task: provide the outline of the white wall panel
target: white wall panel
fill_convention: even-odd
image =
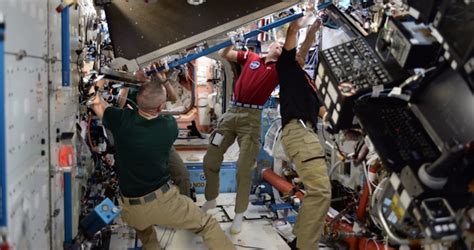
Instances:
[[[47,25],[46,0],[2,0],[0,4],[0,10],[5,13],[6,19],[5,49],[8,54],[5,57],[5,68],[6,96],[2,98],[6,101],[7,153],[8,208],[9,224],[8,222],[9,239],[14,249],[49,249],[49,231],[47,227],[49,218],[48,165],[48,103],[48,77],[47,64],[41,57],[47,54]],[[27,56],[19,61],[14,54],[21,50],[26,51]]]
[[[5,57],[6,71],[5,79],[6,83],[7,133],[8,131],[7,148],[8,152],[9,178],[15,178],[25,173],[24,168],[31,166],[37,161],[37,159],[46,155],[47,143],[48,126],[47,113],[48,108],[47,103],[47,91],[48,84],[47,65],[43,60],[32,58],[25,58],[18,62],[14,56],[8,55]],[[42,140],[44,140],[44,145],[41,144]]]
[[[47,54],[47,4],[46,0],[0,0],[0,9],[6,14],[6,30],[5,49],[6,51],[15,53],[21,50],[25,50],[28,55],[41,57]]]
[[[64,231],[63,218],[63,182],[61,174],[56,174],[50,179],[50,170],[57,169],[58,144],[56,131],[65,132],[73,132],[75,128],[76,113],[78,109],[77,84],[69,88],[61,88],[61,15],[54,10],[60,1],[54,0],[0,0],[0,10],[6,17],[5,51],[6,49],[5,66],[6,96],[3,97],[6,103],[8,204],[9,226],[9,240],[15,249],[62,249]],[[71,24],[77,28],[77,10],[71,10]],[[27,56],[18,61],[15,54],[20,51],[26,51]],[[55,57],[56,61],[48,63],[43,57],[51,58]],[[50,201],[52,206],[51,213],[56,216],[50,221]],[[51,153],[47,145],[51,144]],[[54,240],[51,246],[50,237]],[[70,68],[75,69],[73,64]]]
[[[49,40],[49,53],[51,57],[56,57],[57,61],[50,63],[49,74],[50,72],[50,93],[49,97],[50,101],[50,111],[51,155],[51,173],[53,173],[51,180],[51,214],[55,216],[51,221],[52,249],[60,249],[64,236],[63,191],[64,191],[62,174],[58,172],[57,161],[58,147],[56,140],[58,136],[56,127],[59,114],[58,113],[58,101],[63,100],[60,88],[61,84],[61,15],[54,11],[55,5],[55,1],[49,0],[49,5],[48,9],[49,17],[49,28],[48,32]]]
[[[5,59],[6,71],[5,79],[6,85],[7,164],[8,198],[9,225],[10,237],[13,246],[17,249],[47,249],[49,245],[49,232],[46,227],[49,216],[49,195],[47,187],[49,179],[48,172],[48,124],[47,113],[48,109],[47,102],[48,85],[47,64],[41,59],[26,57],[19,61],[12,55],[7,55]]]

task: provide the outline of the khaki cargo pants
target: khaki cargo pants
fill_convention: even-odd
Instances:
[[[259,140],[261,129],[261,110],[239,107],[231,107],[220,119],[217,127],[210,137],[210,144],[203,161],[205,175],[206,179],[205,196],[206,200],[212,200],[217,198],[219,191],[219,174],[224,155],[227,150],[234,142],[236,138],[240,148],[237,164],[237,191],[235,213],[243,213],[248,208],[252,177],[251,172],[256,162],[256,158],[259,152],[260,146]]]
[[[281,140],[283,148],[290,159],[296,166],[296,170],[304,185],[306,193],[294,229],[294,233],[297,237],[297,247],[302,250],[311,249],[311,250],[318,249],[319,240],[322,233],[326,215],[330,206],[331,198],[331,188],[324,157],[324,150],[320,144],[317,136],[309,125],[306,129],[302,123],[295,119],[293,119],[283,128]]]
[[[205,213],[189,198],[179,194],[177,186],[172,185],[170,189],[164,194],[159,191],[155,191],[157,194],[157,198],[150,202],[138,205],[132,205],[128,204],[127,199],[123,201],[119,199],[120,206],[122,207],[121,217],[127,224],[135,229],[139,238],[143,245],[143,250],[160,250],[161,248],[154,226],[157,225],[177,229],[187,229],[203,237],[205,245],[210,249],[214,249],[218,250],[225,249],[235,249],[233,244],[224,233],[215,219],[210,215]]]
[[[171,177],[175,185],[179,187],[180,194],[185,195],[189,197],[191,197],[190,191],[191,185],[189,173],[183,161],[178,153],[175,148],[176,147],[171,147],[168,163],[169,168]]]

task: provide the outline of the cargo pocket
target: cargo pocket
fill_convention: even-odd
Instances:
[[[291,161],[294,161],[294,158],[298,155],[299,151],[300,150],[296,147],[289,147],[285,148],[284,146],[284,150],[286,154]]]
[[[222,127],[227,116],[228,116],[227,113],[225,113],[218,119],[216,128],[212,131],[210,136],[209,139],[209,144],[218,147],[224,138],[223,135],[224,134],[223,131],[226,130]],[[216,139],[216,134],[218,134],[217,137]]]
[[[303,141],[304,143],[301,154],[301,162],[304,163],[319,159],[324,159],[325,157],[324,153],[317,137],[312,133],[311,133],[304,136]]]
[[[287,155],[289,159],[293,161],[293,160],[298,154],[302,145],[303,144],[301,139],[296,139],[286,136],[285,138],[282,134],[281,140],[282,146],[286,155]]]
[[[286,125],[282,132],[282,140],[284,137],[286,141],[287,140],[293,142],[300,142],[301,144],[303,143],[302,141],[306,134],[302,128],[297,126],[294,126]]]
[[[244,134],[247,134],[253,137],[256,137],[256,141],[260,141],[261,131],[261,123],[259,120],[255,119],[248,119],[246,120],[245,120],[244,124],[239,124],[236,126],[240,126],[237,130]],[[244,129],[247,128],[247,130]]]
[[[319,141],[313,134],[309,134],[309,135],[304,136],[303,140],[306,145],[310,145],[314,143],[319,143]]]
[[[220,147],[221,144],[224,139],[225,138],[223,134],[216,130],[211,134],[209,141],[209,144],[216,147]]]

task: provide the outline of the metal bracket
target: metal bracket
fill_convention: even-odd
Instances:
[[[51,215],[52,219],[53,218],[57,217],[60,213],[61,210],[58,208],[59,209],[55,209]]]
[[[21,61],[23,58],[27,56],[27,54],[26,50],[21,50],[17,52],[16,55],[16,59],[17,61]]]
[[[51,169],[50,172],[50,178],[54,178],[56,174],[61,173],[61,171],[53,169]]]
[[[51,62],[51,63],[55,63],[59,59],[55,56],[51,57],[51,58],[46,54],[42,55],[44,56],[39,56],[29,55],[26,50],[25,50],[22,49],[15,53],[13,52],[5,52],[6,55],[11,55],[15,56],[17,61],[20,61],[24,59],[25,58],[32,58],[44,60],[46,63]]]
[[[55,56],[51,57],[52,58],[48,57],[48,55],[46,54],[44,55],[42,56],[44,57],[42,57],[45,62],[47,63],[51,63],[53,64],[57,62],[58,60],[59,59]]]

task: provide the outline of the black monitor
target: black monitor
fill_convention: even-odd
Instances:
[[[416,19],[426,24],[428,24],[432,23],[436,14],[438,10],[439,5],[442,0],[407,0],[407,3],[410,8],[409,13]]]
[[[411,107],[437,145],[441,148],[444,143],[466,143],[474,140],[474,95],[473,91],[457,71],[447,67],[443,72],[427,83],[427,86],[423,89],[413,98]]]
[[[146,64],[166,55],[189,48],[204,40],[237,28],[262,17],[292,6],[300,2],[296,0],[250,0],[228,1],[217,0],[207,1],[200,5],[194,6],[183,0],[141,1],[135,1],[116,0],[104,6],[115,58],[122,57],[128,60],[136,60],[139,65]]]
[[[443,47],[449,47],[448,52],[450,52],[452,58],[460,68],[473,56],[474,44],[474,1],[456,0],[445,0],[441,6],[439,11],[436,16],[433,25],[443,38]]]

